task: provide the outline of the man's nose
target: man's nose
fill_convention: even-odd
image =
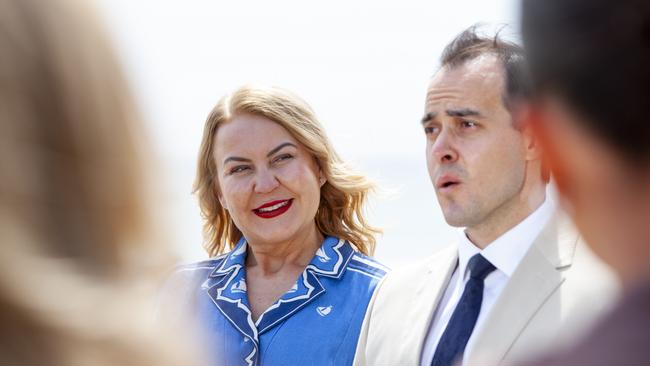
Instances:
[[[453,135],[448,132],[449,131],[443,129],[443,130],[438,136],[433,144],[432,148],[431,153],[438,163],[443,163],[454,162],[457,160],[458,156],[457,152],[454,146],[455,143]]]
[[[279,186],[279,182],[277,178],[273,172],[268,169],[260,169],[256,174],[254,185],[254,191],[257,193],[267,193],[272,191]]]

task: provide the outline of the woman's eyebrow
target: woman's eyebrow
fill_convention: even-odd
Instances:
[[[284,142],[271,150],[267,155],[267,157],[269,157],[274,154],[281,150],[283,148],[287,146],[292,146],[295,148],[297,148],[298,147],[294,144],[290,142]]]

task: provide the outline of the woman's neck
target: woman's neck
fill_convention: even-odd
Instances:
[[[265,276],[271,276],[277,273],[287,266],[303,268],[307,266],[320,246],[324,238],[315,225],[286,241],[278,242],[248,242],[249,249],[246,260],[246,265],[247,269],[254,269],[261,274]]]

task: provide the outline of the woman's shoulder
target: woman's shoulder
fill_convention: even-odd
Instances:
[[[218,268],[219,268],[228,255],[228,253],[204,260],[193,262],[179,264],[170,271],[169,279],[173,282],[179,282],[184,283],[198,281],[208,277]]]
[[[220,266],[224,260],[225,260],[229,253],[225,253],[215,257],[200,261],[179,264],[175,269],[174,272],[195,272],[208,271],[213,270]]]
[[[354,272],[377,279],[383,278],[390,270],[389,268],[378,261],[377,260],[357,251],[356,250],[351,257],[346,270]]]

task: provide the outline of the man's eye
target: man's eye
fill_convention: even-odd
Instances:
[[[437,127],[425,127],[424,130],[427,135],[431,134],[435,134],[439,132],[439,128]]]
[[[472,121],[462,121],[461,124],[462,127],[467,128],[474,128],[478,126],[478,124],[476,122]]]

